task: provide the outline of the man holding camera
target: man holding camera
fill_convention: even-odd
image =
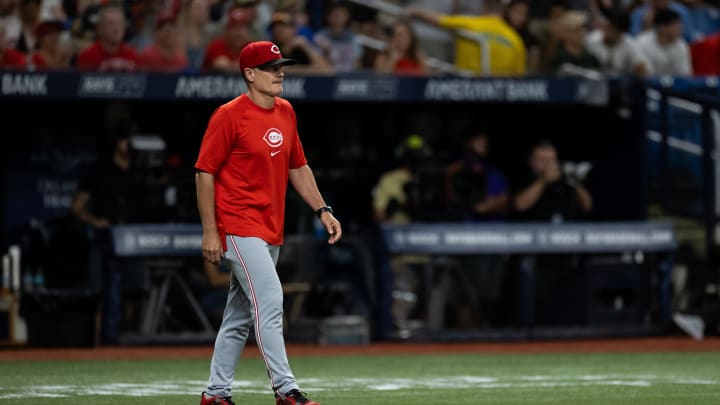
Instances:
[[[592,196],[582,184],[577,171],[570,175],[564,174],[560,166],[555,146],[549,141],[544,140],[539,142],[531,149],[528,164],[533,176],[531,180],[518,190],[513,199],[513,207],[521,219],[528,221],[547,221],[558,223],[580,219],[592,209]]]

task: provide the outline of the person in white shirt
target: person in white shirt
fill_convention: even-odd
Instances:
[[[633,74],[641,76],[647,75],[649,71],[649,62],[643,53],[639,51],[633,38],[627,34],[630,24],[630,19],[628,13],[615,13],[602,20],[601,28],[590,33],[586,40],[586,47],[601,63],[603,72],[610,74]]]
[[[639,35],[637,39],[637,47],[650,62],[650,74],[659,75],[688,76],[693,74],[688,43],[683,38],[683,29],[680,15],[671,9],[660,9],[655,14],[653,21],[654,28]]]

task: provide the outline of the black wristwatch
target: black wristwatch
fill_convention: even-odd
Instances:
[[[320,218],[323,212],[328,212],[331,214],[333,214],[334,213],[332,207],[328,206],[323,206],[315,211],[317,217]]]

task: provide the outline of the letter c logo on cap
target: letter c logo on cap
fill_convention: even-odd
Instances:
[[[276,54],[280,54],[280,51],[278,46],[274,44],[273,44],[270,49],[271,51],[272,52]]]

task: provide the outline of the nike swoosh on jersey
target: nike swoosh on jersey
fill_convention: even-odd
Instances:
[[[281,152],[282,151],[271,151],[270,154],[272,156],[274,156]]]

